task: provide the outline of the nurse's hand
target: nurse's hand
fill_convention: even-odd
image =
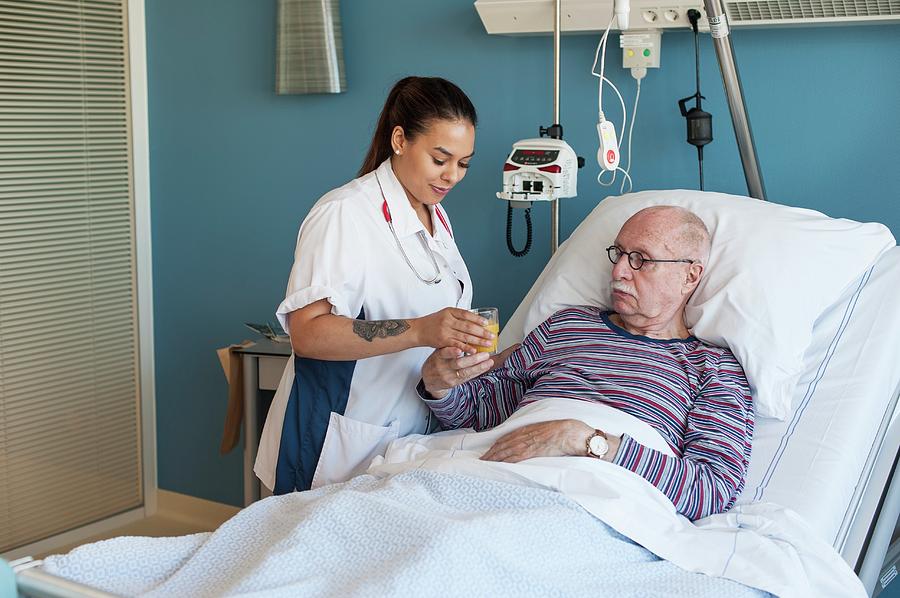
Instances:
[[[418,346],[426,346],[438,349],[450,347],[458,349],[467,353],[474,353],[478,347],[492,347],[495,336],[484,327],[488,323],[481,317],[465,309],[448,307],[429,315],[412,320],[412,328],[418,339]]]

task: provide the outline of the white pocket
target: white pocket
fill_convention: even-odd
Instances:
[[[397,421],[392,422],[387,426],[379,426],[351,419],[336,413],[332,412],[330,418],[323,446],[311,484],[311,488],[345,481],[366,471],[373,458],[384,454],[388,444],[399,437],[399,425]]]

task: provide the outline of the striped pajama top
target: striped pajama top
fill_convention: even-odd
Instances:
[[[425,401],[446,429],[469,427],[484,431],[501,423],[518,408],[543,398],[566,398],[600,402],[630,414],[652,426],[669,443],[675,458],[653,450],[624,435],[613,462],[638,474],[662,491],[674,504],[678,512],[692,520],[730,509],[741,492],[750,457],[753,428],[753,411],[749,387],[743,371],[730,350],[706,344],[692,336],[686,339],[662,340],[633,335],[612,323],[608,313],[593,307],[583,306],[560,310],[531,332],[501,367],[454,388],[444,399]]]

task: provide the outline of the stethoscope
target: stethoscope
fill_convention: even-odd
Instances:
[[[375,177],[383,198],[382,211],[384,218],[388,225],[395,240],[396,244],[409,268],[416,276],[421,281],[429,285],[435,285],[441,283],[440,269],[436,260],[434,253],[429,246],[426,237],[425,232],[420,230],[416,234],[424,250],[428,255],[431,261],[435,274],[430,278],[425,278],[419,273],[409,258],[400,241],[393,226],[391,213],[382,187],[376,172]],[[434,211],[445,228],[452,237],[449,227],[439,209],[436,207]]]

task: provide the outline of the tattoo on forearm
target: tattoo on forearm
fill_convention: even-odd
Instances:
[[[384,338],[400,335],[411,327],[406,320],[389,320],[375,321],[353,320],[353,332],[358,336],[371,343],[375,337]]]

